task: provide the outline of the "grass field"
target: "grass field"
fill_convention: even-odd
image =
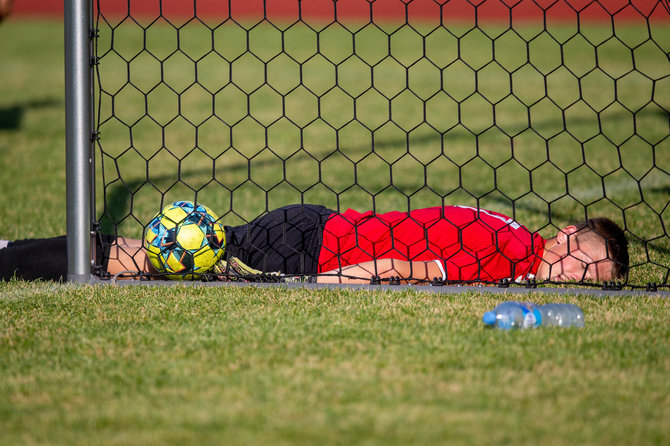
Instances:
[[[450,296],[417,291],[377,292],[341,289],[315,291],[279,288],[70,286],[54,284],[0,283],[0,444],[481,444],[485,442],[505,444],[596,445],[667,444],[670,439],[670,299],[650,296],[637,298],[532,293],[523,298],[540,302],[565,301],[581,305],[587,318],[585,329],[504,333],[483,329],[480,315],[508,296],[470,292]],[[340,154],[333,153],[332,135],[320,144],[323,125],[305,129],[303,145],[312,144],[328,187],[310,188],[314,167],[304,153],[288,157],[296,149],[296,128],[268,133],[268,139],[240,140],[238,161],[222,161],[232,154],[223,132],[199,130],[204,151],[185,156],[193,148],[195,127],[182,122],[166,133],[166,144],[174,153],[173,162],[143,162],[153,150],[135,115],[123,118],[137,126],[136,152],[128,151],[128,128],[113,120],[101,127],[103,149],[124,168],[123,181],[132,186],[130,195],[119,181],[107,184],[109,215],[125,231],[136,233],[161,198],[194,191],[167,178],[180,162],[190,183],[198,185],[203,201],[226,213],[233,199],[246,219],[270,207],[300,198],[343,206],[390,208],[410,204],[425,205],[442,196],[472,204],[473,199],[460,189],[448,195],[448,182],[471,157],[472,134],[459,128],[444,137],[421,125],[416,131],[416,157],[426,163],[456,142],[452,171],[445,167],[434,192],[427,191],[415,164],[408,165],[397,190],[384,189],[389,173],[404,164],[386,163],[406,153],[406,138],[390,131],[387,137],[372,112],[367,125],[375,127],[376,148],[386,160],[367,166],[370,132],[334,131],[345,143]],[[3,62],[0,67],[1,238],[52,236],[65,232],[64,131],[62,27],[59,23],[10,21],[0,26]],[[657,225],[668,199],[668,142],[657,144],[652,162],[638,141],[621,155],[633,176],[639,179],[648,211],[639,211],[628,178],[617,180],[622,171],[594,143],[584,145],[595,171],[615,170],[604,181],[612,204],[605,206],[586,175],[573,186],[593,210],[610,208],[621,223],[623,207],[631,206],[629,228],[649,243],[649,255],[663,267],[639,267],[635,273],[641,283],[668,269],[668,237]],[[536,197],[523,196],[524,181],[498,183],[514,200],[516,213],[537,229],[546,226],[546,199],[558,206],[552,224],[584,216],[584,207],[560,196],[543,178],[552,174],[539,169]],[[519,139],[514,158],[543,165],[547,149],[512,115],[499,117]],[[496,148],[509,137],[493,131],[473,171],[499,171],[511,152],[509,139],[500,154]],[[659,140],[667,137],[667,115],[641,110],[637,124],[642,137]],[[511,205],[495,193],[487,195],[487,175],[464,180],[488,207],[510,213]],[[582,164],[574,146],[559,136],[548,151],[565,171]],[[354,188],[333,158],[346,156],[359,167],[359,180],[376,195]],[[220,157],[217,167],[231,166],[215,188],[197,173]],[[644,87],[622,99],[629,108],[645,108]],[[581,114],[569,121],[580,138],[589,139],[589,124]],[[660,77],[668,75],[667,59],[646,64],[639,62]],[[612,138],[625,134],[627,119],[611,121]],[[655,100],[668,109],[668,91],[659,80]],[[436,132],[447,132],[451,118],[437,113]],[[274,167],[284,167],[297,188],[288,187]],[[555,132],[558,126],[550,115],[538,132]],[[637,261],[645,261],[644,243],[632,243]],[[245,177],[248,168],[267,183],[255,186]],[[403,127],[413,127],[412,113],[396,117]],[[301,105],[288,114],[297,120],[310,109]],[[487,123],[477,123],[476,113],[467,115],[478,133]],[[152,185],[145,185],[145,169],[156,170]],[[331,120],[345,128],[345,119],[336,110]],[[532,100],[533,86],[526,78],[521,84]],[[135,96],[121,113],[134,113]],[[157,111],[169,113],[157,98]],[[276,100],[270,92],[260,102]],[[211,94],[203,94],[198,100],[211,101]],[[397,80],[389,74],[387,89]]]
[[[609,298],[561,297],[582,306],[586,315],[586,329],[502,333],[484,329],[478,316],[500,300],[500,296],[469,293],[453,297],[421,292],[374,292],[184,287],[69,287],[60,285],[11,283],[0,285],[0,374],[0,442],[6,444],[482,444],[618,445],[667,443],[670,436],[669,329],[670,300],[661,298]],[[552,296],[528,295],[529,299],[543,301]]]

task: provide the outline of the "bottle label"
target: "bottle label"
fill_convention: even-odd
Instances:
[[[540,326],[541,322],[541,314],[537,309],[533,308],[529,308],[525,305],[520,305],[524,316],[522,324],[522,328],[535,328]]]

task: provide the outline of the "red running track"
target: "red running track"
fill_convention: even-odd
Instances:
[[[582,20],[610,22],[613,14],[616,21],[644,21],[647,17],[654,21],[670,21],[670,0],[439,0],[331,0],[302,0],[302,9],[298,12],[298,2],[286,0],[266,0],[265,10],[262,0],[230,0],[232,6],[229,11],[228,0],[196,0],[196,12],[192,0],[95,0],[107,17],[124,17],[130,13],[133,17],[156,18],[161,14],[167,19],[179,23],[197,15],[202,18],[223,20],[228,17],[246,20],[260,20],[264,17],[292,21],[301,17],[305,20],[331,21],[336,17],[341,20],[368,20],[371,13],[375,19],[390,20],[403,20],[439,23],[440,15],[445,23],[460,22],[473,23],[477,20],[512,22],[517,21],[542,21],[545,11],[548,22],[559,21],[575,22],[578,16]],[[62,17],[64,0],[15,0],[13,17],[38,16]]]

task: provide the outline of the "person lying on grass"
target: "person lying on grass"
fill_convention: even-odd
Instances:
[[[607,218],[596,218],[560,229],[555,237],[546,240],[509,217],[496,212],[464,206],[434,207],[403,212],[373,213],[350,210],[340,213],[318,205],[291,205],[272,210],[247,224],[225,227],[226,237],[225,254],[210,272],[222,279],[246,278],[263,273],[286,279],[297,276],[319,283],[369,283],[371,277],[398,278],[404,283],[427,283],[436,278],[449,282],[495,282],[506,279],[513,281],[582,281],[603,282],[626,276],[629,262],[627,241],[621,228]],[[0,243],[0,272],[4,281],[11,278],[61,280],[67,276],[67,245],[65,237]],[[152,275],[157,273],[149,262],[141,240],[104,235],[98,237],[97,251],[105,273],[113,276],[128,270]]]

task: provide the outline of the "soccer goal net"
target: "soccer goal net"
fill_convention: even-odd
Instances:
[[[670,6],[666,0],[371,0],[96,0],[94,7],[95,206],[98,232],[141,239],[149,221],[163,206],[182,199],[202,203],[215,211],[224,225],[243,225],[284,205],[311,203],[341,212],[351,208],[376,214],[457,205],[505,215],[547,240],[564,227],[603,215],[623,227],[630,246],[630,270],[615,286],[670,287]]]

